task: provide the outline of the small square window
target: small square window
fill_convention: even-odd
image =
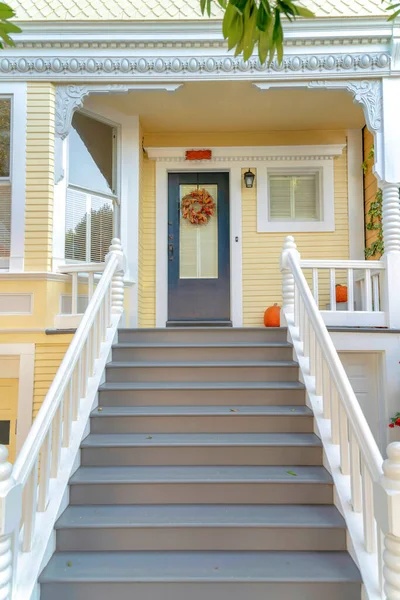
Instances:
[[[318,221],[320,217],[319,196],[319,173],[289,173],[287,174],[269,174],[268,180],[269,192],[269,219],[273,221]]]

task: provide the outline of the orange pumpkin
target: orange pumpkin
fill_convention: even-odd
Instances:
[[[264,325],[267,327],[280,327],[280,307],[275,303],[274,305],[266,309],[265,313],[264,314]]]
[[[338,303],[347,302],[348,300],[348,291],[347,286],[346,286],[338,284],[336,286],[336,302]]]

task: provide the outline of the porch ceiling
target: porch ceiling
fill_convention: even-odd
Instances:
[[[143,130],[147,132],[236,132],[291,130],[336,130],[363,127],[364,117],[361,108],[354,104],[350,95],[341,91],[307,90],[294,89],[261,91],[248,82],[189,82],[172,94],[160,91],[142,92],[134,92],[124,95],[94,96],[86,99],[85,108],[95,111],[103,105],[128,115],[139,115]]]

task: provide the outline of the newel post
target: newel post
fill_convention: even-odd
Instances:
[[[375,497],[375,517],[384,537],[383,570],[384,597],[387,600],[399,600],[400,596],[400,443],[396,442],[389,445],[387,449],[388,458],[384,461],[383,468],[384,474],[380,483],[376,484]]]
[[[13,546],[14,533],[18,530],[22,512],[22,487],[16,484],[12,476],[12,465],[7,461],[8,455],[8,451],[5,447],[0,445],[0,600],[11,600],[12,596],[13,578],[13,569],[15,562],[13,554],[16,550]]]
[[[288,264],[288,256],[290,252],[299,261],[300,256],[293,236],[287,236],[284,243],[280,260],[280,270],[282,274],[282,301],[281,322],[282,326],[286,324],[285,311],[291,314],[294,313],[295,295],[295,286],[293,274],[292,274]]]
[[[118,266],[114,274],[112,281],[112,314],[122,314],[124,309],[124,287],[123,278],[125,270],[125,257],[122,248],[121,241],[117,238],[113,238],[108,255],[107,254],[106,261],[113,254],[118,258]]]

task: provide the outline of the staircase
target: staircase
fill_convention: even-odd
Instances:
[[[69,505],[56,524],[56,551],[41,575],[41,600],[333,600],[360,600],[361,582],[358,570],[346,550],[345,522],[333,504],[332,478],[322,465],[322,445],[313,431],[313,415],[305,404],[305,389],[298,379],[298,367],[285,329],[221,329],[121,330],[106,370],[106,380],[99,391],[99,407],[92,412],[89,434],[81,445],[81,464],[70,480]]]

